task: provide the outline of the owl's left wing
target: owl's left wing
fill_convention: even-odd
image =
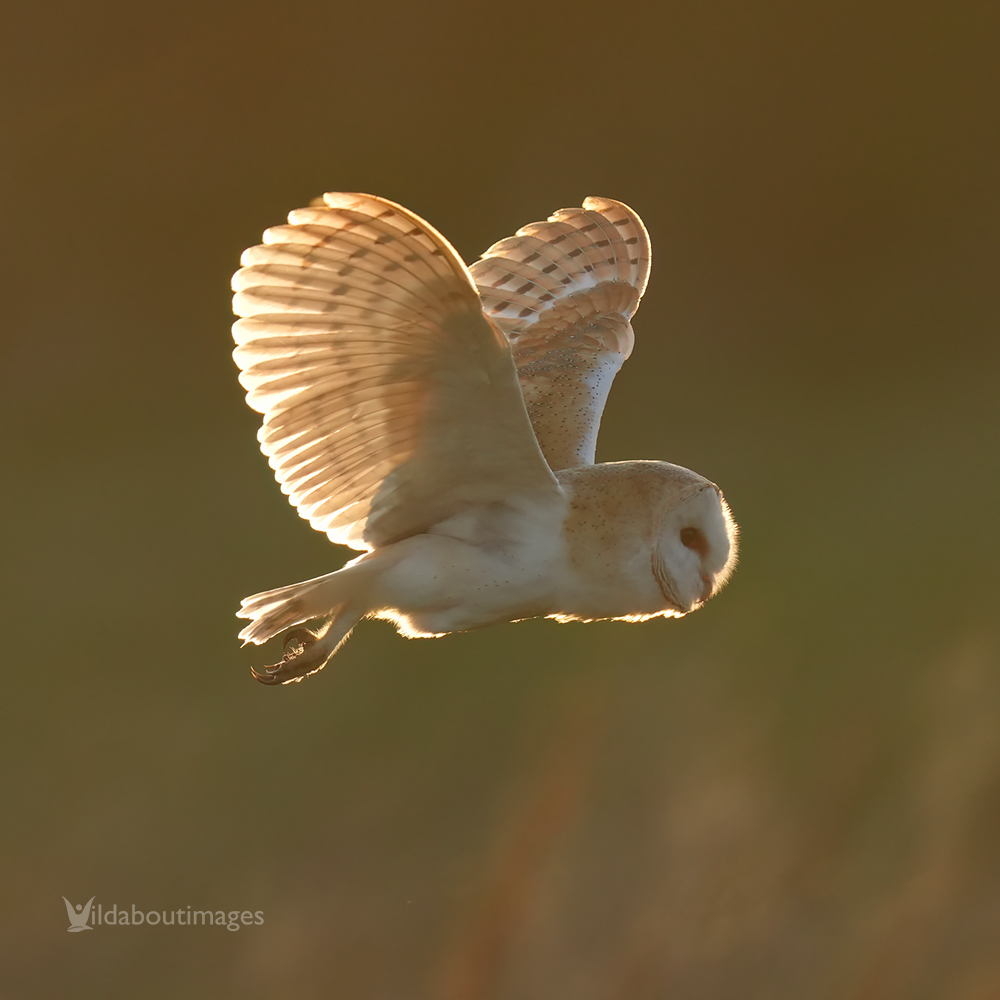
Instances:
[[[510,342],[524,400],[537,440],[550,467],[555,470],[593,464],[601,416],[613,379],[632,349],[634,338],[630,322],[648,282],[651,252],[648,234],[637,214],[620,202],[590,196],[580,208],[558,210],[548,220],[523,227],[515,235],[492,246],[470,269],[479,291],[485,313],[499,325]]]

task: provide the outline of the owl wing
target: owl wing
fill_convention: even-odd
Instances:
[[[303,517],[334,541],[367,550],[418,533],[469,506],[531,495],[558,495],[559,488],[540,451],[526,413],[508,343],[495,324],[486,318],[469,271],[445,238],[418,216],[387,200],[362,194],[332,193],[289,215],[289,224],[266,230],[263,244],[246,250],[233,280],[237,363],[249,405],[265,415],[258,438],[280,485]]]
[[[520,386],[538,442],[551,468],[556,470],[594,463],[598,427],[612,381],[632,349],[634,338],[630,322],[647,284],[651,254],[648,234],[638,216],[624,204],[610,199],[590,197],[578,208],[558,210],[546,221],[525,226],[515,235],[492,246],[470,269],[481,296],[485,313],[496,321],[510,341]]]

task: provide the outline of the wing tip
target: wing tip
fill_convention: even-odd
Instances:
[[[638,213],[624,202],[600,196],[589,196],[583,200],[583,208],[588,211],[595,211],[607,217],[617,228],[623,220],[612,219],[610,214],[617,210],[623,212],[628,222],[636,231],[644,251],[635,282],[640,298],[644,295],[648,283],[651,263],[651,240],[647,229]]]
[[[623,202],[600,196],[587,196],[580,207],[559,209],[544,222],[532,223],[489,247],[471,267],[486,312],[511,328],[523,328],[562,299],[606,281],[623,281],[636,290],[636,300],[623,315],[631,320],[648,285],[651,255],[649,234],[637,213]]]

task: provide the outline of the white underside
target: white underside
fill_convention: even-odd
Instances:
[[[582,578],[575,570],[570,547],[563,531],[564,504],[528,509],[495,508],[449,519],[431,530],[361,556],[333,574],[251,597],[244,602],[243,616],[256,618],[240,635],[248,642],[262,642],[291,626],[333,612],[346,603],[364,606],[367,616],[391,620],[406,637],[429,637],[531,617],[548,616],[562,621],[619,618],[633,620],[680,613],[667,606],[652,574],[648,552],[634,551],[626,569],[627,586],[623,586],[621,572],[612,580]]]

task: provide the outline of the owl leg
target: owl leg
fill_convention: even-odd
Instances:
[[[238,635],[245,643],[262,644],[287,629],[315,618],[326,617],[335,614],[340,607],[348,603],[357,604],[364,602],[370,580],[378,565],[372,552],[354,560],[333,573],[295,584],[256,594],[243,600],[237,617],[251,620]]]
[[[355,625],[364,617],[365,611],[356,605],[344,605],[335,609],[324,625],[318,630],[299,628],[291,630],[284,639],[284,655],[277,664],[264,667],[261,671],[251,667],[254,678],[267,685],[285,684],[298,681],[322,669],[348,638]]]

